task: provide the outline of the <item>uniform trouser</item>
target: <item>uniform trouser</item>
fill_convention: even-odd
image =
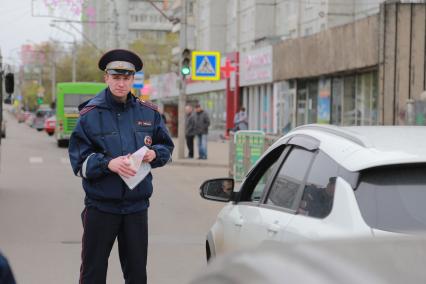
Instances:
[[[189,158],[193,158],[194,154],[194,136],[192,135],[186,135],[185,138],[186,138],[186,142],[188,150],[188,156]]]
[[[113,245],[116,238],[118,239],[119,256],[124,278],[126,284],[146,283],[146,268],[147,256],[148,234],[148,221],[147,210],[132,214],[122,215],[103,212],[96,209],[86,207],[82,213],[83,226],[84,230],[82,241],[82,252],[81,254],[82,262],[80,270],[80,284],[105,284],[108,265],[108,259]]]

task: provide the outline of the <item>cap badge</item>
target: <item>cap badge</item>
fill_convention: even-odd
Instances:
[[[144,144],[148,146],[151,146],[152,144],[152,138],[149,136],[145,136],[144,140]]]

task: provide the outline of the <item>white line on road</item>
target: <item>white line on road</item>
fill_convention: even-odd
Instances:
[[[43,158],[41,157],[31,157],[30,156],[29,161],[31,164],[36,164],[43,163]]]

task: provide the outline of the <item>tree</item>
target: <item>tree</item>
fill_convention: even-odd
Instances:
[[[100,56],[100,52],[93,47],[86,44],[77,45],[76,50],[76,81],[93,82],[103,82],[102,72],[98,68],[98,61]],[[61,57],[57,62],[56,71],[56,82],[72,82],[72,64],[73,58],[72,50],[69,50],[66,54]]]
[[[173,59],[171,51],[173,47],[177,45],[178,39],[177,34],[169,32],[165,36],[164,40],[159,40],[154,38],[153,34],[147,33],[142,37],[135,41],[130,45],[130,49],[140,55],[143,59],[144,67],[145,78],[149,78],[150,75],[152,75],[170,72],[173,64],[172,59]]]

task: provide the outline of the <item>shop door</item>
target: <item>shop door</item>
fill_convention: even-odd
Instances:
[[[318,81],[317,80],[313,81],[302,81],[298,82],[297,91],[297,111],[296,122],[297,126],[313,123],[317,123],[317,116],[318,94]]]

